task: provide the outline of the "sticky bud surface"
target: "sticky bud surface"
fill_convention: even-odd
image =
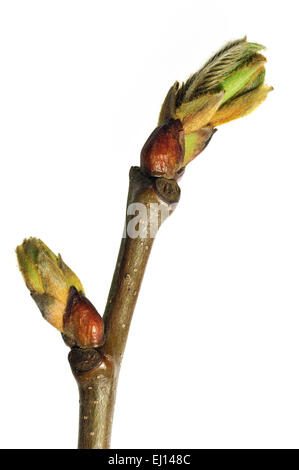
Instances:
[[[182,165],[184,158],[184,133],[182,125],[179,119],[172,119],[172,118],[167,121],[156,128],[149,137],[145,143],[141,151],[141,169],[151,176],[170,178],[174,178]]]
[[[93,348],[101,346],[104,340],[104,324],[103,320],[95,308],[88,299],[84,296],[82,292],[78,292],[75,287],[71,287],[70,290],[66,312],[64,316],[64,325],[63,332],[65,336],[74,341],[74,344],[82,348]]]

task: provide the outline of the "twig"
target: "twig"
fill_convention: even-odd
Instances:
[[[167,180],[163,178],[151,178],[143,175],[138,167],[132,167],[130,173],[130,183],[127,204],[127,210],[133,204],[142,204],[146,211],[144,220],[140,217],[138,224],[145,224],[142,237],[133,238],[127,234],[122,240],[104,316],[106,340],[103,347],[95,349],[72,349],[69,355],[69,359],[73,373],[78,383],[80,398],[79,438],[79,448],[109,448],[117,383],[122,359],[133,313],[146,266],[154,240],[153,213],[156,209],[158,218],[157,228],[174,209],[179,200],[180,190],[175,180]],[[133,215],[126,215],[126,230],[131,219]]]
[[[162,106],[158,125],[149,136],[140,153],[140,167],[131,167],[125,229],[103,319],[85,295],[82,284],[74,272],[39,239],[30,238],[17,247],[19,265],[27,286],[45,319],[62,333],[64,340],[72,349],[69,355],[70,364],[79,387],[80,401],[79,448],[109,448],[118,377],[132,317],[146,266],[156,233],[162,222],[172,212],[179,200],[180,190],[176,181],[183,173],[187,165],[206,148],[216,130],[216,126],[247,115],[266,99],[268,92],[274,89],[264,84],[266,58],[259,53],[264,47],[260,44],[247,42],[245,38],[227,44],[182,85],[177,82],[171,87]],[[136,211],[139,215],[137,224]]]

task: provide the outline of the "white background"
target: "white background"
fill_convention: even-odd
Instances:
[[[236,1],[217,2],[183,1],[1,1],[0,7],[1,257],[1,353],[0,446],[6,448],[74,448],[77,440],[78,394],[67,360],[67,349],[58,332],[44,321],[24,285],[13,251],[25,236],[38,236],[63,257],[81,278],[88,296],[101,313],[104,309],[121,236],[130,166],[138,164],[140,148],[155,126],[161,102],[173,81],[185,79],[226,41],[248,35],[248,40],[267,45],[267,83],[276,88],[261,107],[248,117],[221,127],[204,153],[189,166],[181,183],[182,197],[176,212],[163,226],[155,243],[136,309],[123,362],[116,405],[112,443],[113,448],[184,448],[299,447],[299,294],[299,235],[298,212],[299,195],[298,124],[298,46],[296,2]]]

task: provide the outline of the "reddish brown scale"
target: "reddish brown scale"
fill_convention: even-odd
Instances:
[[[145,143],[141,151],[141,161],[140,165],[142,170],[151,176],[170,178],[175,178],[177,173],[182,165],[184,158],[184,133],[181,121],[177,119],[175,120],[171,118],[167,121],[156,128],[149,137]]]
[[[77,291],[76,287],[71,287],[66,312],[64,316],[64,327],[63,334],[68,338],[74,341],[75,345],[84,348],[93,348],[101,346],[104,340],[104,324],[103,320],[95,308],[87,298],[82,293]]]

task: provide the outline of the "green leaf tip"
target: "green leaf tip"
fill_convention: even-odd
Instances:
[[[267,94],[274,88],[264,85],[266,58],[259,52],[266,48],[259,43],[248,42],[246,36],[241,39],[229,42],[217,52],[195,73],[188,78],[185,83],[180,84],[176,81],[167,94],[161,109],[159,117],[159,125],[170,119],[178,119],[182,122],[185,140],[185,153],[183,167],[187,164],[205,148],[213,134],[212,130],[217,126],[247,115],[266,99]]]
[[[234,41],[229,42],[208,60],[202,68],[194,74],[190,76],[186,82],[178,89],[176,100],[176,107],[180,106],[183,102],[187,102],[192,100],[200,95],[217,91],[223,80],[227,78],[230,74],[242,66],[260,51],[266,47],[256,43],[248,43],[245,36],[244,38]]]

